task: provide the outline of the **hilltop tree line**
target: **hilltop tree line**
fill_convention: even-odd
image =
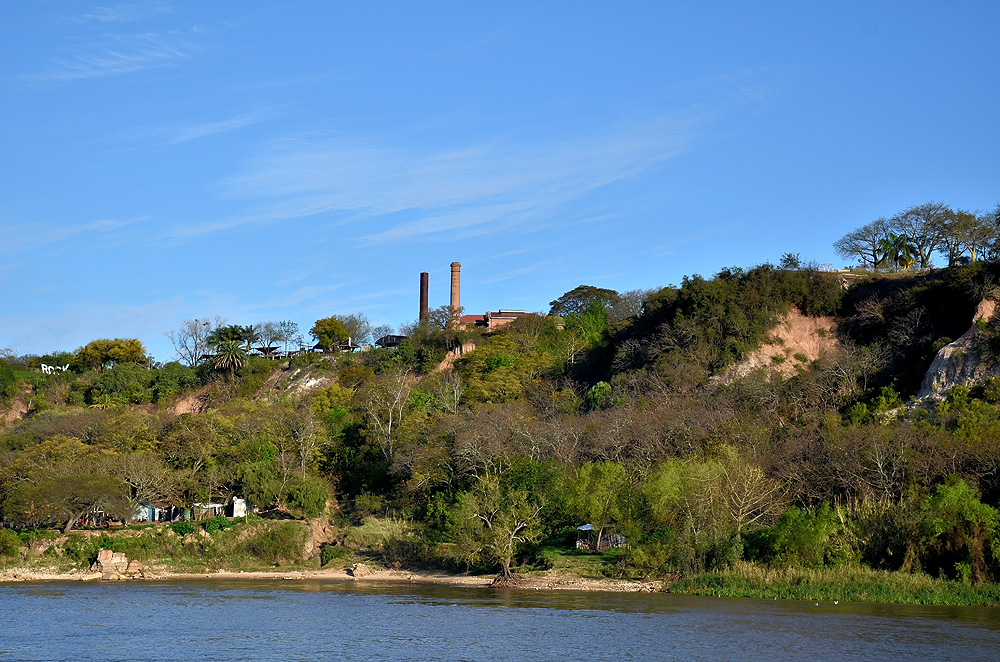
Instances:
[[[1000,203],[994,211],[984,213],[951,208],[943,203],[929,202],[909,207],[889,218],[879,218],[848,233],[834,243],[835,250],[843,258],[857,261],[859,265],[869,270],[911,268],[928,269],[933,265],[932,256],[936,253],[943,254],[949,267],[981,260],[995,261],[1000,255]]]

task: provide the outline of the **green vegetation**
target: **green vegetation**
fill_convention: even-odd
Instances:
[[[119,359],[74,361],[63,355],[5,358],[0,364],[4,402],[22,402],[29,415],[0,428],[0,506],[6,519],[34,535],[70,533],[55,555],[65,563],[87,564],[99,546],[184,569],[262,566],[320,567],[362,559],[387,566],[498,573],[499,582],[513,582],[518,572],[549,569],[593,576],[668,580],[681,592],[819,599],[995,604],[1000,563],[1000,378],[952,389],[941,403],[911,401],[937,349],[969,329],[976,306],[1000,279],[1000,267],[984,261],[923,274],[867,275],[846,283],[786,253],[782,265],[724,269],[712,279],[692,275],[679,285],[637,294],[580,286],[551,302],[560,317],[528,315],[492,333],[448,326],[449,310],[439,311],[427,328],[412,328],[399,349],[336,351],[350,337],[354,343],[373,337],[363,315],[334,315],[317,322],[312,334],[330,352],[307,353],[280,361],[246,355],[248,346],[290,338],[280,324],[245,326],[193,321],[174,333],[175,343],[205,358],[164,365]],[[795,374],[787,379],[764,368],[736,378],[730,369],[764,343],[773,342],[777,323],[793,307],[810,316],[835,316],[839,349],[817,356],[786,347],[782,366]],[[182,512],[243,496],[265,516],[133,528],[91,540],[72,532],[101,515],[128,520],[139,504],[166,503]],[[302,558],[307,529],[298,519],[327,517],[337,535]],[[925,244],[896,228],[892,262],[926,251]],[[997,357],[1000,322],[982,321],[978,332],[984,356]],[[0,529],[0,557],[13,564],[24,547],[21,537]],[[71,369],[42,375],[37,367],[58,360]]]
[[[730,570],[707,573],[677,582],[670,589],[672,593],[711,596],[803,600],[826,602],[834,601],[940,605],[1000,605],[1000,586],[993,584],[971,586],[963,583],[936,579],[925,575],[871,570],[863,567],[814,570],[790,569],[775,569],[748,563],[742,563]]]

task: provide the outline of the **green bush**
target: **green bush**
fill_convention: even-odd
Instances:
[[[95,539],[89,538],[70,537],[63,545],[64,555],[77,563],[88,567],[96,560],[99,547]]]
[[[307,532],[303,526],[290,522],[285,522],[261,532],[247,539],[244,544],[245,551],[252,556],[269,563],[278,564],[284,560],[296,560],[301,558]]]
[[[634,546],[628,550],[626,557],[628,564],[640,571],[645,576],[667,573],[675,569],[672,545],[658,542],[651,542]]]
[[[176,535],[181,536],[188,535],[195,532],[195,526],[191,522],[185,521],[178,521],[170,524],[170,528]]]
[[[394,568],[409,568],[426,566],[432,558],[432,550],[428,542],[421,537],[397,537],[393,536],[385,540],[382,547],[383,560],[386,566]]]
[[[934,493],[925,497],[921,507],[924,516],[922,527],[927,540],[924,554],[926,569],[931,572],[970,583],[980,583],[991,580],[989,560],[997,560],[1000,543],[997,533],[1000,528],[1000,513],[995,509],[981,502],[978,490],[961,479],[953,476],[944,484],[937,487]]]
[[[330,491],[328,485],[320,478],[310,477],[294,481],[288,492],[287,501],[290,508],[294,511],[306,517],[317,517],[323,514]]]
[[[233,525],[226,517],[221,516],[217,516],[202,523],[203,529],[209,533],[213,533],[219,531],[223,531]]]
[[[135,363],[120,363],[101,373],[89,391],[88,399],[91,404],[97,404],[107,399],[114,403],[125,404],[143,404],[150,403],[153,398],[152,384],[155,377],[155,372]]]
[[[112,536],[103,532],[93,543],[93,549],[106,549],[124,554],[130,559],[145,561],[156,556],[158,552],[162,552],[160,540],[151,535],[118,535]],[[92,560],[96,560],[96,551],[94,551]]]
[[[784,513],[774,526],[748,536],[746,543],[749,560],[765,561],[773,565],[803,568],[817,568],[827,566],[842,566],[857,563],[857,554],[847,543],[846,531],[828,503],[824,503],[814,512],[801,508],[793,507]]]
[[[321,566],[325,567],[333,563],[346,561],[353,559],[354,555],[353,551],[343,545],[333,544],[335,545],[328,544],[321,546],[321,552],[320,556],[321,562]]]
[[[12,368],[6,364],[7,363],[0,362],[0,400],[8,399],[16,395],[18,390],[17,385],[17,379]]]
[[[17,555],[21,546],[20,538],[13,532],[8,529],[0,529],[0,557]]]

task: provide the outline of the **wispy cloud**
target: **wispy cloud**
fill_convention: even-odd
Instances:
[[[387,146],[376,141],[308,135],[292,137],[270,147],[241,172],[221,183],[225,194],[253,205],[249,213],[209,224],[173,228],[173,236],[195,236],[252,223],[279,221],[332,213],[340,223],[365,222],[371,230],[352,233],[358,243],[370,245],[397,242],[445,232],[471,236],[543,221],[561,206],[608,184],[634,177],[682,152],[694,137],[705,118],[692,116],[680,118],[659,118],[570,140],[537,143],[491,142],[442,149]]]
[[[205,122],[167,124],[158,126],[141,126],[120,132],[115,138],[129,145],[128,149],[132,150],[143,147],[171,145],[176,145],[241,129],[265,122],[274,116],[274,112],[266,107],[239,114],[231,117]]]
[[[60,241],[84,234],[103,233],[110,233],[123,227],[147,220],[145,217],[130,220],[100,219],[81,224],[58,226],[36,223],[0,226],[0,253],[25,250]]]
[[[96,7],[74,18],[74,22],[94,22],[102,24],[116,24],[133,22],[161,14],[173,12],[173,8],[166,3],[151,0],[144,2],[123,3],[104,7]]]
[[[267,110],[260,110],[241,114],[236,116],[218,121],[179,127],[168,131],[170,142],[176,144],[244,128],[265,121],[271,116]]]
[[[91,45],[67,56],[54,59],[50,70],[28,76],[32,80],[57,82],[116,76],[165,66],[194,57],[201,49],[183,33],[176,31],[164,32],[149,32],[133,34],[107,34]]]

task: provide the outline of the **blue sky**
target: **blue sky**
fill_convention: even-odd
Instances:
[[[98,337],[138,337],[161,362],[175,358],[164,333],[186,319],[220,315],[238,324],[291,319],[307,332],[316,318],[362,311],[376,324],[400,325],[417,317],[419,272],[429,271],[431,306],[447,304],[450,262],[462,261],[462,302],[468,314],[502,307],[546,311],[550,301],[581,283],[625,290],[678,283],[683,275],[778,260],[784,251],[842,267],[830,244],[853,227],[932,199],[969,210],[990,210],[1000,201],[1000,2],[805,3],[542,2],[538,3],[138,2],[5,2],[0,10],[0,345],[22,354],[74,349]]]

